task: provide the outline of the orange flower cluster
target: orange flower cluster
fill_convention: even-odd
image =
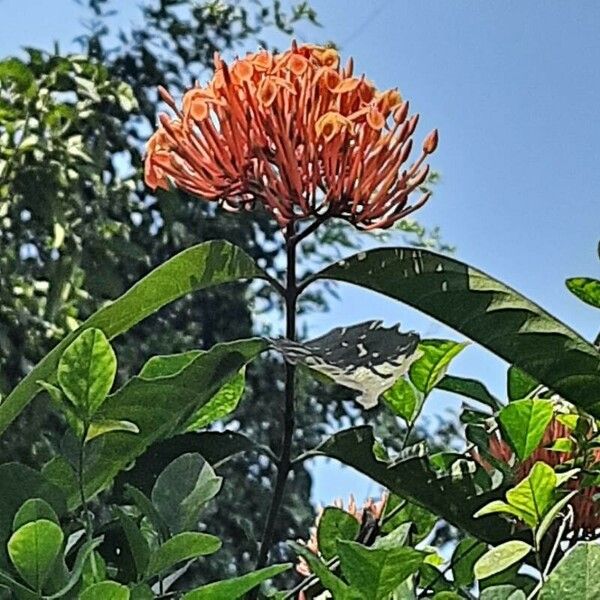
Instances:
[[[489,441],[489,450],[492,456],[503,463],[513,466],[515,479],[517,483],[526,478],[536,462],[543,462],[553,467],[573,460],[574,452],[561,452],[547,449],[555,441],[560,438],[569,438],[571,431],[568,427],[554,418],[548,426],[540,445],[526,461],[518,462],[511,449],[497,432]],[[589,536],[600,528],[600,505],[594,500],[594,496],[600,492],[600,488],[595,486],[581,487],[581,477],[576,477],[567,482],[566,487],[571,490],[580,490],[570,502],[575,516],[571,530],[578,535],[583,534]],[[588,468],[600,462],[600,449],[594,449],[586,458]],[[491,468],[490,464],[478,457],[477,460],[486,468]]]
[[[409,195],[424,183],[429,172],[424,160],[437,147],[437,130],[425,139],[420,157],[410,167],[404,168],[412,149],[412,137],[419,115],[409,116],[409,106],[396,90],[378,91],[366,77],[354,77],[352,60],[342,69],[335,49],[294,43],[290,50],[277,55],[262,50],[228,64],[215,55],[215,75],[206,86],[193,88],[185,93],[181,110],[166,90],[160,88],[161,96],[176,114],[172,117],[161,115],[159,128],[148,142],[144,178],[150,187],[168,189],[168,183],[206,200],[214,200],[228,210],[250,209],[259,202],[272,214],[282,228],[304,219],[336,217],[347,220],[361,229],[386,228],[423,205],[430,195],[424,194],[413,204],[409,204]]]
[[[384,494],[380,500],[376,501],[369,499],[359,508],[353,496],[351,494],[347,508],[344,508],[344,504],[341,499],[335,500],[333,506],[345,511],[356,519],[359,524],[363,525],[369,520],[379,523],[383,515],[387,500],[387,494]],[[310,537],[306,545],[307,549],[317,556],[320,554],[317,535],[318,524],[324,509],[320,509],[315,520],[315,525],[310,531]],[[307,563],[301,556],[295,570],[304,577],[310,576],[311,571]]]

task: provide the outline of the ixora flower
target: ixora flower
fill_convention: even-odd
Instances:
[[[332,507],[342,510],[352,516],[357,522],[359,526],[359,536],[367,537],[372,541],[378,533],[381,521],[387,502],[388,496],[384,493],[380,500],[375,501],[369,498],[360,508],[353,497],[351,494],[347,506],[345,507],[342,499],[335,500]],[[309,541],[305,542],[299,539],[299,543],[306,545],[307,549],[317,556],[321,555],[318,539],[318,529],[319,523],[324,512],[322,507],[318,513],[315,522],[315,526],[311,528]],[[296,570],[301,576],[308,577],[312,573],[305,559],[299,556],[299,560],[296,566]],[[362,540],[366,542],[370,540]]]
[[[550,422],[538,447],[526,461],[518,461],[509,445],[497,431],[489,438],[488,447],[490,453],[493,458],[509,466],[513,473],[515,482],[518,483],[527,477],[536,462],[542,462],[552,467],[565,464],[573,465],[576,457],[584,467],[583,473],[569,480],[564,487],[570,490],[578,490],[577,494],[571,499],[570,504],[573,510],[573,519],[570,531],[578,538],[596,537],[595,534],[600,527],[600,505],[595,499],[600,492],[600,487],[586,482],[586,469],[596,471],[600,465],[600,448],[590,449],[582,453],[578,451],[574,444],[570,450],[549,449],[558,441],[571,440],[573,429],[559,420],[561,416],[555,416]],[[484,468],[491,470],[491,465],[476,453],[475,458]]]
[[[418,122],[418,115],[409,116],[409,106],[395,89],[379,91],[367,78],[354,76],[352,59],[343,69],[335,49],[293,43],[291,49],[280,54],[258,51],[228,65],[216,54],[214,77],[205,87],[198,86],[187,91],[179,108],[167,90],[160,88],[161,97],[175,113],[172,117],[160,115],[160,126],[148,142],[144,178],[150,187],[168,189],[169,183],[203,199],[217,202],[227,210],[251,209],[258,203],[264,206],[283,228],[306,219],[341,218],[364,230],[389,227],[424,204],[430,196],[427,192],[411,203],[411,194],[425,182],[429,168],[424,161],[436,148],[439,134],[434,130],[424,141],[420,155],[412,165],[406,166],[413,146],[412,137]]]

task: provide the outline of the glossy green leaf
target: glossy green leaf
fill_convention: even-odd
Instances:
[[[539,385],[538,381],[517,367],[511,366],[507,372],[507,395],[510,402],[524,399],[530,395]]]
[[[89,328],[84,331],[65,349],[59,361],[57,375],[59,383],[63,392],[84,418],[89,420],[96,412],[105,400],[112,386],[116,375],[117,363],[116,356],[108,340],[101,329]]]
[[[564,453],[568,453],[573,451],[575,445],[573,440],[564,437],[562,438],[558,438],[550,445],[546,447],[546,449],[558,452]]]
[[[130,600],[130,590],[125,586],[113,581],[102,581],[91,586],[81,593],[80,600]]]
[[[330,279],[352,283],[401,301],[455,329],[524,371],[569,401],[596,416],[600,416],[600,353],[593,345],[534,303],[501,282],[462,262],[428,251],[411,248],[379,248],[358,254],[328,267],[311,279]]]
[[[532,528],[538,525],[546,513],[555,502],[555,489],[557,485],[557,477],[552,467],[542,462],[536,462],[527,476],[513,488],[506,492],[506,498],[509,504],[518,510],[526,524]]]
[[[102,444],[93,452],[94,460],[84,469],[86,495],[90,497],[110,483],[117,473],[127,467],[153,443],[176,434],[191,415],[212,398],[225,382],[229,381],[247,362],[253,359],[267,347],[266,342],[260,338],[219,344],[197,357],[182,370],[172,376],[149,379],[135,377],[108,398],[97,415],[97,420],[130,420],[140,429],[138,434],[119,431],[108,433],[90,443],[91,450],[96,443]],[[78,506],[80,499],[75,493],[68,498],[71,508]]]
[[[328,560],[334,557],[337,552],[337,540],[355,540],[360,530],[360,524],[354,516],[347,512],[336,507],[331,506],[325,508],[319,519],[317,530],[317,535],[318,547],[324,559]]]
[[[536,399],[528,399],[511,402],[500,411],[498,418],[504,437],[521,461],[526,460],[540,445],[546,430],[553,416],[553,406],[552,401]]]
[[[514,585],[510,584],[505,584],[501,585],[496,585],[484,589],[481,594],[480,600],[526,600],[527,598],[525,592]]]
[[[89,428],[85,439],[86,443],[96,438],[111,432],[127,432],[133,434],[139,433],[138,427],[132,422],[124,420],[101,420],[92,423]]]
[[[411,381],[417,389],[426,396],[434,389],[444,376],[452,360],[466,347],[467,343],[460,343],[450,340],[423,340],[419,345],[419,351],[423,354],[411,365],[409,373]]]
[[[5,463],[0,466],[0,480],[1,484],[0,501],[0,567],[8,567],[8,557],[6,551],[6,544],[13,530],[13,521],[16,514],[27,500],[33,498],[40,498],[46,501],[59,517],[65,515],[66,507],[64,495],[61,489],[37,471],[24,465],[16,463]]]
[[[237,407],[243,395],[245,388],[245,374],[243,369],[232,379],[224,384],[214,396],[190,418],[184,427],[185,431],[196,431],[205,427],[212,423],[224,418],[233,412]]]
[[[500,517],[490,516],[480,519],[473,518],[475,512],[492,499],[497,498],[497,494],[480,494],[469,474],[465,475],[440,477],[439,473],[429,465],[426,457],[416,456],[409,459],[390,462],[376,457],[373,451],[375,440],[371,427],[363,426],[339,432],[317,448],[314,454],[334,458],[364,474],[393,493],[408,499],[476,537],[493,544],[508,538],[510,530],[508,523]]]
[[[7,545],[8,553],[14,566],[25,582],[38,591],[42,589],[48,577],[61,550],[64,536],[60,526],[46,518],[24,524],[10,538]]]
[[[563,600],[567,599],[578,600],[595,600],[600,597],[600,547],[594,542],[580,543],[571,550],[559,563],[551,573],[539,594],[539,600]]]
[[[391,493],[386,504],[385,515],[389,515],[392,511],[396,511],[398,504],[402,503],[403,507],[397,511],[391,519],[384,516],[385,523],[382,528],[383,532],[390,533],[403,524],[411,524],[411,538],[414,544],[418,543],[428,536],[438,521],[438,516],[425,508],[395,495]]]
[[[413,386],[411,382],[404,378],[399,378],[382,396],[385,404],[390,407],[393,412],[410,425],[419,413],[423,404],[424,398],[423,394]]]
[[[496,500],[487,504],[473,515],[477,518],[491,514],[502,514],[514,516],[524,521],[527,515],[523,513],[519,509],[503,501]]]
[[[600,281],[596,279],[584,277],[574,277],[566,280],[567,288],[576,296],[585,303],[600,309]]]
[[[544,516],[540,524],[535,533],[535,537],[537,546],[540,547],[543,537],[551,525],[563,509],[573,497],[579,493],[578,490],[574,490],[566,495],[555,503]]]
[[[474,379],[465,378],[449,375],[445,375],[437,384],[437,389],[458,394],[477,401],[486,405],[495,410],[499,409],[502,406],[499,400],[488,391],[484,384]]]
[[[54,509],[47,502],[40,498],[33,498],[26,501],[18,510],[14,518],[12,528],[14,532],[24,525],[30,522],[43,519],[51,521],[59,525],[59,519]]]
[[[220,491],[222,483],[222,478],[215,475],[214,471],[208,462],[198,453],[190,453],[180,456],[168,465],[158,478],[151,494],[152,502],[173,533],[195,528],[201,508]]]
[[[289,544],[296,554],[302,557],[307,563],[312,573],[316,575],[324,588],[330,591],[335,600],[339,599],[345,600],[350,588],[345,582],[332,572],[325,563],[306,547],[295,542],[289,542]]]
[[[532,546],[525,542],[518,540],[511,540],[491,549],[485,554],[478,559],[474,566],[474,574],[477,579],[483,579],[489,577],[506,569],[523,559],[532,550]]]
[[[79,329],[68,336],[57,346],[29,373],[0,405],[0,435],[37,394],[39,380],[50,381],[55,374],[60,356],[73,340],[85,330],[94,327],[102,330],[108,339],[118,336],[165,305],[191,292],[226,283],[251,278],[267,278],[250,257],[239,248],[225,241],[215,240],[200,244],[185,250],[156,268],[119,298],[102,308],[89,318]]]
[[[157,575],[181,562],[216,552],[221,546],[221,541],[215,536],[203,533],[193,532],[184,532],[176,535],[165,542],[156,550],[151,555],[147,571],[147,576],[152,576]]]
[[[386,549],[374,549],[363,546],[355,542],[343,541],[338,541],[338,554],[340,558],[342,572],[352,587],[362,593],[364,597],[374,600],[382,600],[387,597],[408,577],[417,571],[423,562],[425,555],[421,552],[409,547],[401,547]]]
[[[75,562],[65,585],[57,592],[47,596],[45,600],[55,600],[64,598],[77,584],[80,580],[87,560],[93,554],[95,550],[102,542],[102,537],[85,542],[78,551],[75,560]]]
[[[189,592],[184,595],[182,600],[237,600],[262,583],[288,570],[292,566],[288,562],[287,564],[273,565],[247,574],[222,581],[210,583]]]

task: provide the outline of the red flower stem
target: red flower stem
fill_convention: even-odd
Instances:
[[[275,527],[281,505],[283,500],[286,482],[291,468],[291,457],[292,441],[295,424],[295,390],[294,386],[295,376],[295,366],[285,362],[285,406],[283,424],[283,432],[281,448],[274,491],[269,509],[255,569],[263,568],[267,564]],[[294,238],[294,232],[293,225],[289,225],[286,232],[286,247],[287,263],[286,284],[284,292],[286,317],[286,337],[291,340],[296,340],[296,304],[299,292],[297,288],[296,271],[296,248],[299,240]],[[251,597],[256,598],[254,593]]]

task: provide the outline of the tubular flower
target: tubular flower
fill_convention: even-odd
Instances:
[[[342,69],[338,54],[334,49],[294,43],[290,50],[278,55],[261,51],[227,64],[216,54],[214,76],[206,86],[193,88],[186,92],[180,109],[166,90],[159,88],[161,96],[174,112],[173,116],[161,115],[159,127],[148,143],[145,167],[145,181],[152,188],[168,188],[169,183],[206,200],[216,201],[228,210],[250,209],[258,203],[268,210],[282,228],[304,219],[336,217],[346,220],[361,229],[386,228],[424,204],[430,195],[424,194],[412,204],[410,195],[423,184],[428,174],[427,158],[437,147],[437,132],[433,131],[424,142],[420,155],[412,165],[406,166],[413,145],[411,137],[417,125],[418,115],[408,116],[408,102],[402,100],[397,90],[378,91],[365,77],[354,77],[352,60]]]
[[[361,530],[379,524],[383,515],[387,500],[387,496],[385,493],[380,500],[376,501],[369,499],[359,508],[353,496],[351,495],[346,509],[341,499],[334,501],[333,506],[346,512],[356,519],[361,526]],[[324,509],[320,508],[315,521],[315,526],[310,529],[310,537],[307,542],[299,541],[306,545],[307,549],[316,555],[320,555],[317,533],[319,522]],[[301,575],[305,577],[310,575],[311,571],[306,561],[301,556],[296,566],[296,571]]]
[[[501,435],[497,432],[489,439],[488,446],[490,454],[497,460],[510,466],[513,472],[516,484],[526,478],[536,462],[543,462],[553,467],[574,461],[578,451],[556,451],[548,448],[557,440],[570,437],[572,433],[571,429],[554,417],[546,430],[539,446],[527,460],[519,462],[507,442],[502,439]],[[566,484],[566,489],[579,491],[570,502],[574,516],[571,530],[576,536],[591,537],[600,527],[600,506],[594,498],[600,491],[600,486],[584,486],[583,475],[570,479]],[[600,463],[600,449],[594,449],[585,453],[585,466],[589,469]],[[491,465],[477,454],[474,458],[487,469],[491,471]]]

